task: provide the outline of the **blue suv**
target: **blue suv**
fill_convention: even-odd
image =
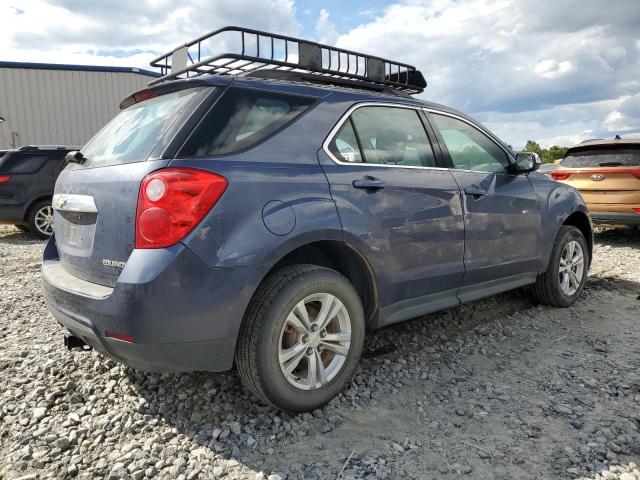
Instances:
[[[559,307],[571,306],[583,289],[592,253],[592,228],[587,209],[578,192],[535,171],[540,162],[535,154],[515,153],[479,123],[456,110],[410,97],[426,86],[422,75],[411,66],[287,37],[232,27],[205,36],[156,60],[167,75],[121,102],[122,111],[71,159],[57,181],[53,198],[55,233],[45,248],[42,274],[45,297],[52,314],[67,331],[67,347],[87,346],[134,368],[163,371],[226,371],[235,365],[245,386],[263,401],[290,412],[309,411],[326,403],[346,386],[356,369],[367,331],[527,285],[539,302]],[[224,34],[236,34],[241,53],[202,58],[200,42]],[[258,52],[248,53],[250,36],[257,38]]]

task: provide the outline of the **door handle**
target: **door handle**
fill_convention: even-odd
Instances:
[[[467,195],[476,196],[482,196],[486,195],[487,192],[483,189],[478,187],[468,187],[464,189],[464,191]]]
[[[363,177],[365,178],[353,180],[352,184],[354,188],[370,190],[376,191],[385,188],[385,183],[381,180],[374,177],[368,176]]]

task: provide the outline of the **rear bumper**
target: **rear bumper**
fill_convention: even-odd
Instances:
[[[623,225],[640,225],[640,213],[628,212],[611,212],[591,211],[590,213],[594,224]]]
[[[228,371],[233,364],[236,339],[246,307],[259,280],[258,271],[248,268],[210,268],[183,245],[161,250],[134,251],[114,288],[99,285],[80,279],[65,272],[58,258],[54,236],[45,249],[42,274],[44,296],[51,313],[62,326],[99,352],[121,363],[143,370],[169,372],[202,370],[211,371]],[[105,335],[109,331],[133,336],[133,342],[121,341]]]
[[[78,317],[70,312],[64,311],[47,301],[49,308],[54,317],[71,334],[82,339],[85,343],[100,353],[118,362],[137,369],[159,372],[175,372],[201,370],[216,371],[223,371],[228,370],[232,367],[235,345],[235,339],[223,339],[183,343],[150,345],[126,342],[101,335],[95,323],[85,318]]]

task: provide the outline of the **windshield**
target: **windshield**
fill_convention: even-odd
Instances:
[[[561,160],[560,165],[564,167],[575,168],[618,166],[640,166],[640,149],[628,148],[626,149],[604,150],[594,150],[570,152]]]
[[[123,110],[115,117],[90,140],[81,151],[86,158],[84,167],[94,167],[129,163],[145,161],[168,128],[185,112],[202,88],[191,88],[170,93],[149,99],[134,105]]]

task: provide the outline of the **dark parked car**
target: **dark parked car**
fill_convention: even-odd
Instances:
[[[27,146],[17,149],[0,152],[0,172],[0,223],[14,224],[23,230],[27,230],[42,238],[48,238],[53,232],[53,211],[51,205],[55,181],[60,172],[65,165],[65,155],[72,150],[79,150],[81,147],[37,146]]]
[[[450,108],[409,97],[426,86],[422,75],[412,67],[358,54],[368,66],[366,74],[323,64],[321,51],[335,52],[333,48],[289,38],[289,47],[297,41],[300,63],[275,63],[307,72],[253,69],[249,53],[230,57],[242,65],[240,72],[219,56],[204,60],[193,54],[197,67],[185,70],[196,77],[178,81],[173,74],[122,101],[122,112],[97,134],[59,177],[54,195],[55,231],[44,252],[43,283],[48,307],[70,334],[66,339],[68,347],[87,345],[134,368],[167,371],[224,371],[236,366],[244,385],[260,399],[288,411],[307,411],[325,404],[345,387],[357,366],[367,331],[526,285],[542,304],[569,307],[581,293],[591,259],[592,228],[585,204],[575,190],[535,172],[540,160],[535,154],[513,154],[499,139],[471,118]],[[226,29],[247,36],[253,31]],[[163,57],[156,62],[166,66],[171,59]],[[258,66],[275,62],[267,57]],[[196,75],[209,70],[217,75]]]

